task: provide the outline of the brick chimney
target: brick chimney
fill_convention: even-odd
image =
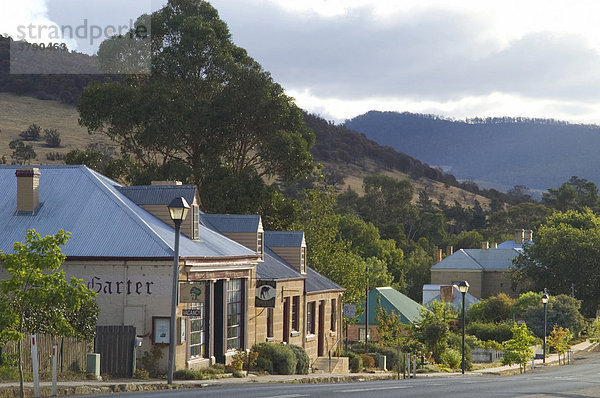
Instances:
[[[523,242],[532,242],[533,240],[533,231],[531,230],[524,230],[524,235]]]
[[[482,249],[484,250],[488,250],[489,248],[489,241],[483,241],[482,244]]]
[[[15,173],[17,178],[17,214],[33,214],[37,209],[39,205],[39,184],[40,170],[37,168],[25,168],[23,169],[17,169]]]
[[[516,229],[515,232],[515,243],[518,244],[523,244],[525,236],[525,230],[523,229]]]
[[[436,259],[435,257],[436,263],[438,263],[442,261],[442,253],[443,253],[442,249],[438,249],[436,252]]]
[[[447,246],[446,249],[446,256],[451,256],[453,253],[453,246]]]
[[[490,244],[490,248],[495,249],[499,248],[498,247],[498,246],[497,242],[493,242]]]

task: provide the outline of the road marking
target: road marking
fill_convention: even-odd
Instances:
[[[401,389],[405,388],[409,388],[411,386],[392,386],[394,387],[389,387],[369,388],[355,389],[345,390],[333,391],[336,392],[343,393],[362,392],[373,391],[382,390]]]
[[[292,398],[305,397],[309,397],[310,395],[291,394],[290,394],[286,395],[281,395],[266,397],[261,397],[264,398]]]

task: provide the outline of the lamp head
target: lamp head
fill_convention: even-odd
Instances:
[[[546,293],[544,293],[541,298],[543,304],[547,304],[549,300],[549,295]]]
[[[186,218],[188,211],[191,208],[185,199],[186,198],[181,197],[173,199],[169,204],[168,207],[171,219],[174,221],[182,221]]]
[[[468,290],[470,285],[469,284],[466,280],[464,280],[458,284],[458,288],[460,292],[464,294],[467,293]]]

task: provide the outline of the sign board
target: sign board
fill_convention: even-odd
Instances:
[[[257,280],[256,286],[255,299],[255,307],[260,308],[274,308],[277,293],[276,286],[276,281]]]
[[[198,317],[202,316],[202,310],[200,309],[182,309],[182,316],[189,317]]]
[[[356,315],[356,306],[351,304],[345,304],[344,307],[343,316],[347,318],[354,318]]]
[[[180,303],[203,303],[205,299],[205,294],[206,284],[203,282],[196,282],[194,283],[180,283],[179,289],[180,293]]]

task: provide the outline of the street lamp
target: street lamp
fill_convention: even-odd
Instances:
[[[541,298],[544,308],[544,331],[543,352],[543,362],[545,365],[546,353],[546,346],[547,324],[547,304],[549,300],[549,296],[546,289],[544,289],[544,293]]]
[[[462,374],[466,373],[465,372],[465,296],[469,288],[469,285],[467,281],[463,281],[458,284],[458,288],[462,295]]]
[[[175,239],[173,265],[173,277],[172,294],[171,313],[169,335],[169,351],[168,374],[168,383],[169,385],[173,383],[173,375],[175,360],[175,328],[176,312],[178,293],[179,265],[179,250],[180,228],[183,221],[186,217],[190,207],[186,200],[182,197],[173,199],[169,204],[168,208],[171,218],[175,225]]]

